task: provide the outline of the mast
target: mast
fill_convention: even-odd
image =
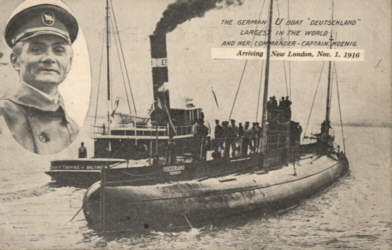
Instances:
[[[273,4],[273,0],[270,0],[269,15],[269,25],[268,30],[266,58],[265,74],[264,89],[263,99],[262,118],[262,128],[263,136],[261,153],[265,153],[266,149],[267,141],[267,129],[266,125],[267,115],[266,108],[268,96],[269,71],[270,59],[271,36],[272,26],[272,20]]]
[[[110,128],[111,104],[111,100],[110,81],[110,29],[109,4],[109,0],[106,0],[106,52],[107,58],[106,56],[107,74],[107,95],[108,111],[107,115],[108,129],[109,134],[110,132]]]
[[[329,125],[330,121],[330,115],[331,97],[331,71],[332,63],[333,62],[329,61],[328,68],[328,82],[327,91],[326,108],[326,116],[325,120]],[[330,49],[332,49],[332,44],[333,40],[332,33],[331,31],[330,40]]]
[[[329,61],[328,68],[328,84],[327,89],[326,108],[326,114],[325,121],[328,126],[330,126],[330,118],[331,98],[331,88],[332,76],[331,78],[332,61]],[[333,37],[332,33],[333,31],[331,26],[330,37],[330,50],[332,49],[333,43]],[[331,21],[333,21],[334,17],[334,1],[332,0],[331,3],[332,4],[331,9],[332,9],[331,14]],[[326,135],[329,135],[329,129],[326,130]]]

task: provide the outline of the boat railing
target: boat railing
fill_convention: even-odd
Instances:
[[[126,123],[128,124],[122,123],[118,124],[117,123],[114,129],[118,128],[123,129],[149,129],[151,130],[153,129],[164,130],[168,128],[165,126],[156,126],[141,124],[137,124],[136,126],[132,123],[133,124]]]
[[[104,124],[100,126],[92,126],[93,134],[94,136],[105,135],[129,136],[168,136],[168,130],[167,126],[153,126],[139,125],[135,126],[130,124],[117,124],[108,130]],[[176,126],[176,136],[190,135],[194,133],[193,132],[192,125],[185,125],[181,126]]]

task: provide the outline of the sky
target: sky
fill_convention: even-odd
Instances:
[[[176,106],[186,97],[191,97],[198,106],[202,107],[208,120],[219,119],[228,119],[245,60],[211,60],[211,48],[218,48],[224,40],[237,40],[241,38],[239,34],[244,27],[221,25],[221,19],[253,19],[258,17],[263,0],[244,0],[242,6],[235,5],[225,8],[213,9],[198,17],[181,24],[173,31],[167,34],[168,63],[171,106]],[[391,63],[390,59],[391,51],[391,4],[389,0],[335,0],[334,15],[336,19],[360,19],[356,25],[349,27],[343,26],[336,29],[338,39],[358,41],[359,48],[365,51],[365,61],[352,63],[344,62],[336,62],[343,118],[344,122],[387,122],[391,120]],[[145,115],[152,102],[152,82],[149,38],[167,6],[175,1],[163,0],[112,0],[122,41],[126,64],[129,72],[138,115]],[[79,86],[62,91],[63,95],[76,96],[80,107],[89,103],[89,116],[93,116],[95,112],[98,88],[100,89],[98,112],[102,114],[106,111],[104,79],[105,71],[100,72],[105,20],[105,0],[63,0],[77,19],[85,39],[73,49],[80,49],[81,61],[75,69],[76,83],[84,83],[83,92]],[[293,102],[293,118],[304,124],[308,115],[323,62],[291,62],[291,98]],[[248,62],[232,117],[239,121],[256,120],[257,100],[262,62],[258,60],[252,60]],[[319,0],[290,0],[290,19],[329,19],[331,15],[331,1]],[[278,97],[286,95],[285,80],[283,62],[273,60],[271,64],[269,93]],[[127,108],[123,85],[116,52],[112,49],[111,65],[113,96],[120,98],[120,111],[127,112]],[[312,121],[320,124],[325,114],[325,96],[327,75],[324,67],[320,88],[314,107]],[[12,12],[22,1],[0,0],[3,15],[0,16],[0,27],[3,34],[7,19]],[[288,7],[288,0],[280,0],[274,7],[282,17],[287,17]],[[335,122],[339,121],[336,94],[336,87],[334,87],[331,119]],[[0,50],[4,55],[0,62],[6,61],[9,51],[4,42],[0,41]],[[0,66],[0,74],[7,77],[12,70],[7,66]],[[219,109],[215,103],[211,90],[213,87],[219,103]],[[79,117],[85,116],[87,108],[76,111]],[[262,11],[262,20],[267,18],[267,4]],[[86,90],[85,86],[89,86],[91,80],[91,90]],[[324,26],[319,30],[330,30]],[[304,29],[309,27],[303,26],[297,29]],[[88,57],[84,56],[87,48]],[[274,18],[278,15],[275,11]]]
[[[253,19],[257,17],[263,2],[259,0],[245,0],[242,5],[210,10],[202,17],[195,18],[180,25],[173,31],[167,34],[169,82],[172,106],[178,105],[185,96],[190,97],[205,110],[206,116],[227,119],[245,60],[211,60],[211,48],[220,47],[223,40],[240,40],[239,32],[244,26],[224,26],[220,24],[222,19]],[[351,122],[372,120],[377,121],[390,120],[390,19],[390,3],[386,0],[367,1],[363,0],[342,0],[335,3],[334,14],[337,19],[361,19],[356,26],[337,28],[338,39],[358,41],[359,47],[365,51],[365,61],[356,63],[337,62],[337,70],[345,121]],[[149,0],[145,1],[130,1],[112,0],[117,19],[138,113],[142,115],[146,113],[152,101],[152,82],[150,60],[150,48],[148,37],[153,31],[164,10],[172,1]],[[86,35],[89,57],[91,62],[92,80],[90,115],[94,114],[98,81],[101,85],[100,111],[106,108],[104,101],[104,77],[105,71],[101,71],[101,81],[99,76],[104,30],[105,1],[90,1],[64,0],[65,4],[71,9],[79,21],[82,32]],[[291,76],[293,112],[298,119],[303,122],[311,102],[321,68],[322,62],[292,62],[291,67]],[[232,116],[240,120],[254,120],[256,115],[257,97],[259,84],[261,61],[254,60],[248,63],[242,84]],[[290,4],[290,19],[329,19],[331,14],[331,2],[319,0],[298,0]],[[113,96],[120,98],[120,110],[127,111],[123,85],[116,52],[113,47],[111,62],[112,74]],[[286,95],[283,62],[271,62],[270,94],[279,96]],[[276,18],[278,10],[281,17],[287,17],[287,1],[281,0],[274,5]],[[5,1],[5,10],[12,12],[18,1]],[[325,102],[321,90],[315,106],[321,106]],[[90,72],[78,70],[78,76],[83,76],[85,83]],[[220,108],[216,106],[210,89],[213,88],[217,96]],[[267,18],[267,5],[265,5],[261,19]],[[0,22],[5,23],[7,15],[2,15]],[[324,25],[320,30],[330,29]],[[0,51],[6,50],[3,43]],[[320,89],[326,89],[324,82]],[[323,81],[327,78],[324,70]],[[309,28],[302,26],[297,29]]]
[[[209,118],[227,119],[230,111],[245,61],[237,60],[211,60],[211,48],[220,47],[223,40],[240,40],[239,32],[242,27],[236,26],[228,27],[220,24],[221,20],[229,18],[236,20],[258,17],[262,2],[258,0],[245,0],[243,5],[211,10],[202,17],[195,18],[180,25],[173,31],[167,34],[169,82],[172,106],[176,106],[184,96],[193,98],[196,103],[201,106]],[[355,27],[337,27],[337,37],[342,40],[354,40],[365,53],[365,61],[356,63],[338,62],[337,69],[344,120],[348,122],[377,121],[390,121],[390,28],[390,2],[386,0],[367,1],[363,0],[342,0],[335,3],[334,14],[337,19],[361,19]],[[150,61],[150,46],[148,38],[167,5],[173,2],[153,0],[143,1],[128,1],[112,0],[115,10],[127,64],[131,79],[138,113],[145,115],[152,101],[152,81]],[[104,1],[94,1],[95,5],[88,5],[86,1],[67,0],[66,2],[80,20],[81,28],[85,27],[90,56],[92,62],[93,96],[98,78],[104,23]],[[291,66],[293,111],[294,118],[303,123],[306,119],[321,68],[322,62],[292,62]],[[256,116],[257,102],[261,62],[256,60],[248,63],[233,115],[238,120],[254,120]],[[331,14],[331,2],[320,0],[298,0],[290,4],[290,18],[295,19],[329,19]],[[270,94],[278,96],[286,95],[282,62],[271,62]],[[125,99],[117,59],[112,58],[113,94],[120,97],[121,109],[126,111]],[[325,107],[326,71],[323,72],[322,82],[315,106],[314,115],[317,121],[317,115],[323,116]],[[287,13],[287,1],[280,0],[279,5],[280,17]],[[334,93],[332,119],[337,119],[336,93]],[[211,88],[215,90],[220,106],[218,110],[211,93]],[[265,5],[262,18],[267,18],[267,9]],[[90,105],[90,111],[94,110],[94,105]]]

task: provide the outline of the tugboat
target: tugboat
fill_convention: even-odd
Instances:
[[[240,130],[233,121],[230,127],[227,120],[211,144],[205,131],[204,120],[202,116],[194,127],[195,137],[192,141],[192,154],[188,155],[175,146],[177,141],[173,133],[169,129],[169,139],[165,157],[155,156],[152,166],[135,168],[102,168],[101,181],[92,185],[86,192],[83,202],[84,214],[90,226],[100,231],[145,230],[162,230],[179,227],[197,226],[217,220],[229,215],[256,210],[261,214],[287,208],[331,185],[349,171],[349,163],[344,151],[334,144],[334,138],[330,133],[330,117],[332,73],[332,63],[329,62],[326,116],[321,126],[321,132],[313,136],[314,143],[300,144],[302,130],[300,124],[291,120],[291,101],[287,98],[283,98],[278,105],[272,96],[268,101],[268,96],[273,0],[271,0],[269,8],[268,36],[264,85],[263,105],[261,127],[255,122],[252,129],[247,122],[244,128]],[[169,113],[166,119],[170,123]]]
[[[148,117],[137,116],[135,104],[133,115],[127,93],[127,99],[130,114],[125,114],[117,111],[119,99],[112,100],[111,91],[111,73],[109,61],[110,55],[110,43],[120,47],[122,52],[120,35],[115,18],[110,19],[110,14],[114,15],[114,11],[110,13],[111,9],[107,2],[106,25],[106,60],[107,106],[111,108],[107,109],[106,122],[101,124],[97,123],[98,100],[95,106],[96,110],[92,127],[94,144],[94,156],[90,158],[60,159],[51,161],[49,170],[45,172],[59,185],[67,185],[87,187],[100,179],[100,172],[103,167],[112,168],[129,168],[129,161],[136,160],[141,160],[139,165],[148,167],[152,164],[142,159],[166,155],[166,149],[169,139],[169,133],[173,134],[170,138],[176,140],[176,147],[184,153],[190,153],[191,147],[190,141],[194,136],[192,129],[195,124],[203,115],[202,109],[195,106],[190,100],[186,100],[183,106],[179,108],[170,107],[169,92],[166,87],[168,80],[166,41],[165,37],[159,36],[150,36],[151,46],[152,68],[154,103]],[[128,75],[123,54],[120,58],[125,68],[123,73]],[[110,32],[110,22],[115,24],[116,32]],[[131,97],[133,96],[132,89],[129,85]],[[170,123],[167,122],[170,117]]]

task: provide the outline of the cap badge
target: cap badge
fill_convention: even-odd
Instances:
[[[42,13],[41,16],[42,23],[47,26],[53,26],[55,22],[55,17],[53,12],[51,11],[46,11]]]

